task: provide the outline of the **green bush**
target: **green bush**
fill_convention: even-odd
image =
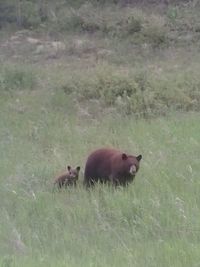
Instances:
[[[131,17],[128,17],[127,22],[127,32],[130,34],[132,34],[136,32],[140,32],[142,28],[142,22],[140,18],[137,18],[133,16],[129,16]]]
[[[158,48],[167,43],[167,39],[166,32],[158,25],[156,26],[149,26],[148,28],[144,29],[143,33],[146,42],[151,44],[153,48]]]
[[[121,112],[127,114],[134,114],[138,116],[147,116],[150,114],[165,114],[170,110],[182,110],[186,111],[191,110],[200,110],[200,90],[199,92],[200,81],[194,73],[187,75],[184,72],[180,74],[174,73],[170,74],[163,74],[158,77],[148,72],[142,70],[135,73],[131,73],[125,74],[122,72],[117,71],[117,72],[105,67],[105,70],[97,70],[93,75],[77,76],[70,79],[62,87],[66,94],[73,94],[75,98],[79,99],[81,101],[93,99],[99,99],[102,106],[109,107],[114,107]]]
[[[37,3],[29,2],[30,1],[25,1],[22,6],[21,9],[21,25],[25,28],[29,28],[34,27],[34,28],[39,26],[41,22],[41,18],[39,14],[39,8]]]
[[[56,15],[57,19],[57,26],[59,30],[64,31],[62,30],[73,31],[77,31],[94,32],[102,29],[102,23],[101,18],[98,14],[98,10],[91,4],[90,3],[86,3],[79,8],[78,9],[70,8],[64,8],[59,10]]]
[[[121,112],[128,114],[135,114],[146,115],[150,109],[155,109],[156,105],[154,102],[154,91],[146,77],[145,74],[141,73],[134,76],[133,77],[124,75],[119,73],[113,73],[107,69],[105,71],[101,71],[94,76],[90,79],[76,78],[72,81],[68,82],[63,88],[66,93],[71,94],[72,92],[81,100],[95,99],[99,99],[103,106],[112,106],[117,108]]]
[[[112,37],[119,38],[126,38],[130,36],[132,37],[131,41],[135,44],[148,43],[155,48],[159,47],[167,42],[167,31],[164,19],[157,15],[149,16],[141,10],[136,8],[128,8],[122,9],[116,6],[110,7],[96,7],[90,3],[86,3],[79,8],[67,8],[59,9],[56,14],[56,26],[58,31],[74,31],[92,33],[98,32]],[[55,28],[55,22],[53,22],[54,26]]]
[[[21,1],[14,1],[8,0],[10,1],[4,1],[4,3],[0,3],[0,26],[9,23],[15,24],[19,27],[28,28],[34,27],[34,28],[39,26],[42,18],[40,12],[40,6],[37,2],[33,1],[29,1],[25,0]]]
[[[166,23],[163,17],[152,15],[146,21],[143,26],[142,33],[142,34],[144,37],[146,43],[150,43],[151,44],[153,48],[158,48],[163,45],[167,44],[168,39],[167,32],[168,32],[167,28]]]
[[[6,1],[6,3],[1,1],[0,4],[0,27],[4,26],[7,23],[12,23],[16,22],[16,12],[15,7],[10,1]]]

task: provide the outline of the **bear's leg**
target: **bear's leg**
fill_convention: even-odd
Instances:
[[[94,180],[90,178],[88,179],[88,178],[83,180],[85,181],[83,182],[85,187],[88,188],[94,186]]]
[[[109,178],[110,181],[113,186],[116,187],[119,185],[119,180],[117,178],[116,179],[114,175],[110,175]]]

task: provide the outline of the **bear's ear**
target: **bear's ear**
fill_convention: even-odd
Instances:
[[[125,160],[127,159],[127,156],[124,152],[122,155],[122,159]]]
[[[80,170],[80,166],[77,166],[76,169],[79,173]]]
[[[67,168],[68,172],[69,171],[71,170],[71,166],[68,165]]]
[[[139,161],[138,162],[142,159],[142,155],[139,155],[135,158]]]

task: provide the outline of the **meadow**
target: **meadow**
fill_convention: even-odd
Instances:
[[[66,46],[54,47],[50,32],[47,39],[47,29],[15,31],[8,29],[1,30],[0,55],[0,190],[1,207],[0,212],[0,265],[4,267],[51,266],[109,266],[157,266],[196,267],[200,265],[200,196],[199,191],[200,157],[200,93],[198,31],[199,22],[193,1],[191,5],[177,6],[169,6],[167,10],[155,10],[149,20],[147,10],[141,7],[128,8],[126,15],[134,14],[127,24],[118,24],[117,19],[122,17],[122,11],[115,5],[102,8],[90,5],[79,8],[77,13],[69,9],[65,15],[69,25],[57,21],[56,25],[59,30],[59,43]],[[101,146],[115,147],[143,157],[140,169],[133,183],[126,188],[114,188],[98,184],[91,190],[86,190],[82,184],[85,161],[90,151]],[[64,169],[66,165],[81,166],[81,172],[77,188],[70,188],[52,193],[54,177]],[[168,25],[160,23],[155,29],[156,22],[169,19]],[[170,28],[172,23],[175,34],[172,39]],[[186,41],[182,41],[185,33],[191,34]],[[98,11],[95,19],[90,15],[94,10]],[[106,17],[102,24],[102,16]],[[139,43],[135,43],[135,37]]]

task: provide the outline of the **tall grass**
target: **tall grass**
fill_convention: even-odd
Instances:
[[[33,69],[29,66],[25,66],[21,64],[14,65],[8,64],[9,65],[4,64],[6,65],[0,67],[0,89],[3,90],[9,91],[14,90],[31,90],[35,88],[37,84],[37,81],[36,74]]]
[[[61,90],[51,94],[47,91],[37,91],[30,95],[28,91],[17,96],[18,101],[7,93],[1,94],[1,139],[0,148],[2,152],[0,160],[1,205],[0,218],[1,226],[0,241],[1,265],[6,266],[56,266],[155,266],[195,266],[199,261],[199,196],[198,192],[199,180],[199,114],[192,113],[186,115],[172,113],[169,117],[150,120],[135,120],[134,117],[106,115],[101,123],[98,119],[89,120],[76,110],[70,109],[73,104],[70,98],[66,99],[65,110],[57,108],[58,99],[62,99]],[[67,163],[80,164],[83,170],[86,157],[89,151],[97,147],[106,145],[121,148],[136,154],[140,152],[143,156],[140,170],[134,183],[126,189],[114,190],[105,186],[98,185],[92,190],[88,192],[82,186],[82,174],[77,188],[52,194],[52,187],[53,177],[63,169]],[[17,106],[24,106],[24,112],[16,112]]]
[[[199,231],[200,210],[199,183],[200,119],[199,115],[200,97],[198,30],[198,4],[193,1],[187,4],[174,6],[170,4],[159,11],[160,5],[154,10],[139,6],[120,9],[117,5],[103,5],[84,3],[80,0],[69,7],[69,1],[61,6],[57,3],[49,5],[50,11],[39,32],[23,31],[12,36],[6,41],[6,34],[0,44],[1,63],[0,72],[0,195],[1,202],[0,217],[0,265],[7,267],[18,266],[139,266],[175,266],[186,267],[199,265]],[[141,167],[133,184],[126,188],[115,189],[97,184],[92,190],[86,190],[83,186],[83,174],[86,158],[90,151],[101,146],[114,147],[136,154],[142,154]],[[66,164],[82,166],[78,187],[52,193],[54,177],[64,169]],[[62,51],[53,55],[46,47],[51,46],[51,35],[61,37]],[[29,4],[29,12],[23,14],[28,27],[40,24]],[[185,41],[185,32],[189,34]]]

